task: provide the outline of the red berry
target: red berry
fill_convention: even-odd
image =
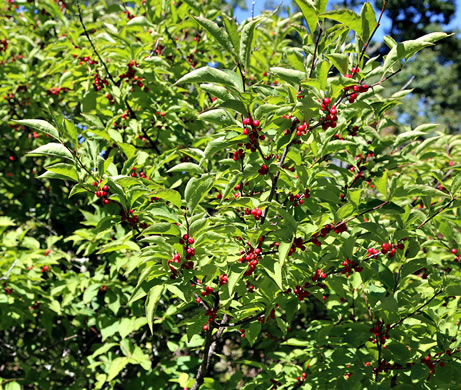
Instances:
[[[250,125],[251,123],[251,119],[249,118],[244,118],[242,122],[244,126],[245,125]]]
[[[209,327],[208,325],[204,325],[203,328],[204,331],[208,331]]]
[[[451,251],[452,254],[457,254],[458,250],[457,252],[457,249],[453,248]]]
[[[252,124],[254,128],[255,127],[259,127],[260,123],[260,121],[258,120],[253,120]]]
[[[327,106],[330,104],[331,100],[331,99],[327,97],[323,99],[323,103]]]
[[[44,273],[48,271],[50,270],[48,269],[50,269],[48,265],[46,265],[42,267],[41,272]]]

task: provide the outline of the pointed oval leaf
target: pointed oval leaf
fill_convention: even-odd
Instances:
[[[73,161],[73,156],[67,148],[61,144],[55,143],[49,143],[40,147],[26,154],[32,156],[43,156],[41,155],[53,157],[64,158]]]
[[[59,140],[59,134],[56,128],[46,121],[37,119],[27,119],[25,120],[15,120],[14,122],[30,127],[40,132],[48,135],[53,138],[57,140]]]
[[[252,45],[253,41],[254,33],[256,26],[261,20],[261,18],[255,18],[244,25],[241,32],[240,44],[240,48],[239,55],[241,63],[243,65],[245,72],[248,68],[249,62]]]
[[[310,32],[312,36],[316,28],[318,20],[318,14],[316,8],[314,4],[311,0],[295,0],[301,11],[305,19],[310,31]]]
[[[203,169],[197,164],[192,163],[188,162],[184,162],[177,165],[173,167],[168,170],[169,173],[176,172],[203,174]]]
[[[164,289],[164,285],[157,285],[153,287],[152,287],[149,292],[147,297],[145,310],[146,308],[146,316],[149,327],[151,331],[152,334],[153,332],[153,316],[155,312],[156,307],[163,293]]]
[[[208,83],[210,82],[224,85],[235,90],[240,91],[239,85],[234,82],[235,78],[229,74],[221,70],[214,68],[206,66],[198,69],[196,69],[180,78],[175,84],[198,82],[203,83]]]
[[[78,174],[76,170],[73,165],[64,163],[59,163],[57,164],[53,164],[55,165],[45,167],[48,171],[62,175],[67,177],[77,182],[79,181]]]
[[[220,27],[214,22],[208,19],[200,17],[193,16],[197,23],[198,23],[211,35],[215,38],[224,50],[228,51],[231,55],[235,57],[237,56],[234,49],[232,42],[229,36],[225,30],[221,27]]]

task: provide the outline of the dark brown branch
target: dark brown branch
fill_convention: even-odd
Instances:
[[[377,24],[374,29],[369,38],[363,47],[362,51],[360,55],[359,60],[356,67],[352,73],[352,77],[353,76],[357,73],[357,69],[361,62],[365,54],[366,50],[374,35],[380,26],[381,21],[383,14],[388,2],[388,0],[384,0],[383,4],[379,18]]]
[[[322,27],[320,27],[320,30],[317,39],[315,43],[314,53],[310,70],[309,77],[310,78],[312,77],[313,71],[315,66],[316,56],[321,35],[322,35],[323,31]]]
[[[210,362],[216,350],[217,342],[221,337],[224,331],[229,318],[227,314],[225,314],[217,332],[213,338],[212,333],[212,327],[206,332],[205,345],[202,363],[201,364],[198,370],[194,384],[190,390],[198,390],[203,383],[205,378],[208,373],[210,366]]]
[[[107,66],[107,65],[97,50],[93,42],[83,21],[80,4],[79,0],[77,0],[77,6],[79,19],[84,31],[84,33],[86,36],[91,45],[94,52],[104,67],[107,75],[114,86],[117,86],[117,82],[114,79]],[[127,99],[127,97],[125,97],[124,101],[127,108],[132,118],[136,118],[136,114],[135,113],[131,107]]]

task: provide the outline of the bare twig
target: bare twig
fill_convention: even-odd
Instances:
[[[17,258],[12,264],[9,269],[0,279],[1,280],[7,280],[9,277],[9,275],[16,265],[17,263]]]
[[[402,318],[392,325],[391,325],[390,329],[392,329],[399,325],[405,320],[420,312],[426,306],[439,295],[444,291],[442,290],[440,290],[436,292],[431,298],[421,305],[416,309],[407,315]]]
[[[419,229],[435,217],[440,214],[445,210],[450,207],[452,203],[457,199],[455,198],[453,198],[445,206],[440,209],[435,213],[431,216],[429,217],[416,228]]]
[[[317,39],[315,43],[314,53],[310,70],[309,77],[310,79],[312,76],[312,74],[314,69],[316,57],[318,46],[323,30],[321,26],[320,29]]]

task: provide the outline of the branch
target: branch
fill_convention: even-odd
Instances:
[[[16,265],[17,263],[17,258],[10,267],[8,271],[0,278],[0,280],[7,280],[9,277],[9,275]]]
[[[318,46],[323,30],[321,26],[320,29],[319,34],[315,43],[314,53],[313,57],[310,71],[309,76],[309,78],[311,78],[314,68],[316,57]]]
[[[110,72],[105,62],[97,50],[92,40],[91,39],[87,29],[83,21],[79,0],[77,0],[77,4],[78,12],[79,19],[82,26],[85,34],[94,52],[104,67],[108,77],[115,87],[117,84]],[[132,118],[136,118],[136,114],[135,113],[128,102],[127,97],[125,97],[124,100],[126,106]]]
[[[422,223],[416,228],[419,229],[423,226],[428,222],[448,208],[449,208],[454,201],[458,199],[456,198],[452,198],[449,203],[437,211],[436,213],[429,217]]]
[[[217,340],[221,338],[222,334],[229,319],[228,315],[225,314],[216,334],[213,340],[212,331],[211,327],[206,333],[205,345],[203,358],[202,363],[199,368],[197,372],[196,378],[191,390],[198,390],[203,383],[205,378],[208,373],[211,359],[215,352],[217,343]]]
[[[379,18],[376,26],[375,27],[368,40],[365,44],[360,55],[358,63],[356,68],[352,74],[352,78],[357,72],[357,68],[361,62],[365,54],[367,48],[377,30],[380,26],[380,24],[383,14],[388,2],[388,0],[384,0],[383,4]]]
[[[399,325],[405,320],[420,312],[426,306],[434,299],[443,292],[443,290],[439,290],[427,301],[421,305],[416,309],[415,310],[399,320],[394,324],[389,328],[392,329]]]

